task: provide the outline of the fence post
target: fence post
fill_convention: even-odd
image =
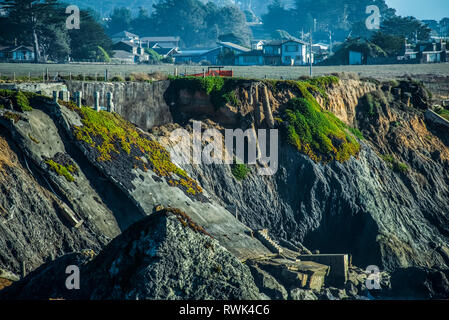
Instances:
[[[114,111],[113,98],[113,93],[111,92],[107,92],[107,101],[106,105],[107,109],[108,112],[112,112]]]
[[[50,80],[49,79],[49,72],[47,67],[46,69],[46,81]]]
[[[100,92],[96,91],[94,93],[94,107],[97,112],[99,112],[101,110],[100,105]]]
[[[108,69],[105,69],[105,82],[108,82],[109,78],[109,76]]]
[[[82,93],[81,91],[77,91],[76,93],[75,91],[76,102],[78,107],[81,107],[82,105]]]

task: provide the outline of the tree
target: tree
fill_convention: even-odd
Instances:
[[[386,52],[388,56],[397,56],[404,50],[405,46],[405,38],[401,36],[396,36],[388,34],[385,34],[379,31],[374,34],[371,39],[371,42],[383,49]]]
[[[73,29],[68,31],[70,39],[71,53],[72,58],[77,61],[86,60],[94,60],[99,61],[96,59],[105,59],[105,55],[100,51],[99,46],[106,52],[108,56],[112,56],[112,42],[108,36],[107,36],[103,27],[93,16],[92,11],[81,10],[80,15],[80,29]]]
[[[277,30],[285,30],[293,33],[299,30],[294,22],[295,19],[294,14],[292,11],[285,9],[280,0],[274,0],[268,7],[268,12],[262,16],[262,22],[263,20],[265,30],[271,33]]]
[[[165,35],[179,35],[186,46],[203,46],[215,44],[219,36],[234,34],[238,36],[239,41],[244,44],[249,44],[251,33],[250,29],[246,26],[246,18],[242,11],[236,6],[231,6],[219,7],[211,2],[204,4],[197,0],[163,0],[153,6],[154,10],[151,16],[152,22],[154,26],[152,30],[154,35],[164,36]]]
[[[140,6],[137,16],[130,23],[132,32],[137,34],[140,36],[146,36],[153,28],[154,27],[153,22],[148,12],[145,8],[141,7]]]
[[[127,8],[123,7],[121,8],[115,8],[108,22],[107,26],[108,34],[112,35],[122,31],[129,30],[131,29],[131,19],[132,21],[131,11]]]
[[[230,34],[238,35],[238,37],[240,44],[250,46],[251,30],[246,26],[246,18],[244,14],[240,9],[235,6],[227,6],[219,9],[216,15],[217,16],[216,23],[218,25],[219,31],[221,35]]]
[[[154,32],[159,35],[176,35],[180,36],[186,46],[193,46],[201,42],[208,42],[204,38],[207,34],[207,26],[205,22],[206,14],[206,8],[202,3],[196,0],[164,0],[153,6],[154,10],[152,16],[155,27]]]
[[[15,39],[24,43],[32,43],[35,57],[35,62],[40,62],[42,59],[41,55],[40,36],[46,35],[45,28],[48,33],[48,25],[46,22],[49,14],[55,10],[57,0],[46,0],[42,2],[38,0],[1,0],[0,4],[7,13],[8,15],[8,23],[7,21],[9,36],[10,40]]]
[[[443,18],[439,23],[441,36],[449,36],[449,18]]]
[[[414,17],[394,17],[389,19],[382,22],[381,25],[380,30],[382,33],[400,37],[404,37],[410,41],[428,41],[430,37],[431,30]]]

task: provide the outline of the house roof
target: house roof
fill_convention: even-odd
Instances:
[[[13,52],[18,50],[24,48],[29,51],[34,51],[33,47],[29,46],[21,45],[17,45],[19,46],[0,46],[0,51],[2,51]]]
[[[122,31],[118,33],[117,33],[112,36],[112,38],[124,38],[122,37],[132,38],[137,37],[138,39],[138,35],[131,33],[127,31]]]
[[[172,47],[170,48],[152,48],[152,50],[153,50],[157,53],[161,55],[167,55],[171,53],[172,51],[176,49],[177,48]]]
[[[134,59],[135,54],[122,50],[113,50],[114,56],[111,58],[120,59]]]
[[[248,52],[252,50],[245,47],[229,42],[217,42],[217,44],[219,44],[221,46],[233,49],[239,51],[244,52]]]
[[[120,41],[116,43],[112,46],[115,47],[120,44],[124,44],[129,46],[132,47],[137,47],[137,44],[133,42],[127,41]]]
[[[299,43],[305,45],[307,44],[305,42],[298,39],[287,39],[285,40],[274,40],[270,41],[265,44],[267,46],[281,46],[285,44],[290,42]]]
[[[180,37],[178,36],[167,36],[165,37],[142,37],[141,40],[147,42],[156,42],[154,43],[163,42],[173,42],[180,41]]]
[[[186,50],[182,50],[178,53],[173,56],[177,57],[184,57],[197,56],[201,56],[220,49],[220,47],[215,47],[217,48],[207,49],[202,49]]]

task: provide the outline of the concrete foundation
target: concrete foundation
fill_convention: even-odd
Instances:
[[[311,255],[301,255],[297,258],[302,261],[312,261],[321,264],[326,265],[330,267],[330,271],[327,279],[327,283],[340,286],[345,284],[348,279],[348,272],[350,263],[348,254],[315,254]]]

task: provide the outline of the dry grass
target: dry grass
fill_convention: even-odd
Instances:
[[[11,281],[3,278],[0,278],[0,290],[2,290],[7,287],[11,285],[12,283]]]
[[[11,167],[16,163],[17,159],[13,152],[10,148],[7,142],[1,137],[0,138],[0,170],[1,170],[5,167]]]

